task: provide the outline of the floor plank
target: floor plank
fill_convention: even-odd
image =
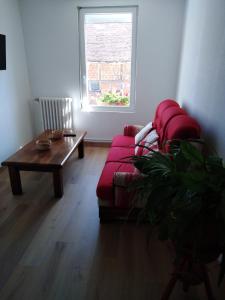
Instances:
[[[69,300],[73,299],[84,300],[159,300],[171,274],[173,257],[169,244],[160,242],[147,225],[122,222],[99,225],[97,201],[95,192],[97,183],[107,155],[107,148],[92,146],[85,147],[85,158],[79,160],[76,152],[69,160],[65,169],[64,176],[65,194],[59,201],[53,198],[52,175],[32,172],[21,172],[24,195],[15,197],[11,193],[7,170],[1,168],[0,177],[0,300]],[[203,286],[193,287],[188,294],[183,293],[181,284],[177,284],[170,300],[207,300]],[[225,300],[225,287],[224,282],[220,289],[216,286],[216,278],[218,271],[218,264],[215,262],[209,266],[209,273],[217,300]]]

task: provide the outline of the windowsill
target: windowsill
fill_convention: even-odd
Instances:
[[[83,112],[99,112],[116,113],[135,113],[135,108],[131,107],[111,106],[89,106],[85,107],[82,107],[81,110]]]

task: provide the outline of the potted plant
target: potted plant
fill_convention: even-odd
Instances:
[[[111,105],[128,106],[129,102],[129,100],[128,96],[122,96],[116,93],[109,92],[109,93],[104,94],[98,99],[99,103],[102,103],[110,105]]]
[[[176,255],[174,275],[169,284],[162,299],[168,299],[177,279],[182,280],[186,291],[191,284],[195,284],[204,281],[209,299],[213,299],[208,280],[205,264],[216,259],[222,253],[222,259],[220,272],[218,282],[220,285],[225,273],[225,169],[222,159],[216,155],[204,155],[190,141],[177,141],[170,144],[170,151],[167,153],[159,152],[149,149],[149,154],[145,156],[133,156],[132,161],[136,167],[143,175],[136,181],[135,186],[138,196],[144,199],[145,206],[143,210],[144,215],[151,224],[157,227],[160,240],[169,240],[173,243]]]

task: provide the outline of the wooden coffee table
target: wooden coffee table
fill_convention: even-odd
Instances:
[[[18,195],[22,194],[22,188],[20,174],[20,170],[27,171],[53,172],[53,179],[54,193],[56,198],[61,198],[63,195],[63,167],[66,162],[73,152],[78,148],[78,157],[83,159],[84,155],[84,139],[86,132],[84,131],[76,132],[76,136],[68,136],[61,139],[52,141],[51,149],[43,151],[37,150],[35,143],[37,139],[41,139],[45,138],[49,136],[51,132],[49,131],[45,131],[40,135],[22,148],[13,155],[3,162],[2,161],[2,166],[7,166],[8,168],[12,191],[13,195]]]

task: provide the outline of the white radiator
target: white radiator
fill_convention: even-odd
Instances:
[[[41,97],[37,99],[40,103],[41,113],[43,125],[44,130],[50,129],[51,130],[61,129],[60,130],[67,128],[72,128],[73,126],[72,100],[72,98],[65,98]]]

